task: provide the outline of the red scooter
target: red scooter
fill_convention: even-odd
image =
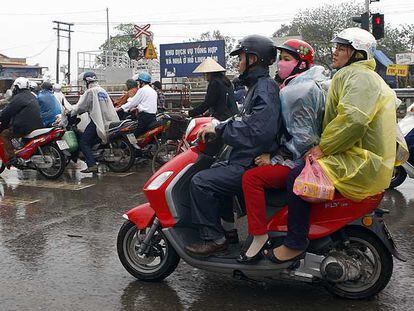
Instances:
[[[44,128],[33,131],[19,140],[14,140],[13,143],[16,150],[17,148],[16,154],[18,158],[18,163],[13,165],[19,169],[33,169],[38,171],[44,176],[49,179],[55,179],[61,176],[64,171],[66,164],[65,156],[63,151],[69,148],[69,147],[66,141],[59,139],[64,135],[65,131],[59,128]],[[0,173],[2,173],[8,165],[8,159],[4,151],[3,142],[0,137]]]
[[[148,181],[144,187],[144,193],[150,202],[137,206],[122,216],[127,219],[118,233],[117,248],[120,261],[129,273],[142,281],[159,281],[170,275],[176,268],[181,258],[191,265],[200,269],[229,274],[240,279],[252,280],[256,278],[274,278],[295,280],[312,283],[318,282],[324,285],[329,292],[344,298],[359,299],[371,297],[381,291],[390,280],[393,269],[393,256],[400,260],[405,261],[404,257],[399,253],[383,218],[385,211],[377,208],[384,194],[375,195],[360,202],[354,202],[337,194],[333,201],[311,205],[310,231],[309,236],[310,244],[304,259],[277,265],[264,258],[255,264],[241,264],[236,261],[241,249],[240,244],[230,244],[228,251],[208,257],[196,257],[185,252],[185,246],[200,241],[199,232],[191,223],[189,184],[193,175],[211,166],[217,159],[217,155],[221,149],[219,138],[210,143],[204,144],[200,142],[163,165]],[[287,230],[287,209],[284,191],[274,190],[266,193],[268,221],[268,232],[274,248],[282,243]],[[209,118],[201,118],[189,125],[186,136],[189,141],[194,141],[200,127],[209,122]],[[241,212],[245,209],[242,204],[236,204]],[[240,216],[246,215],[239,212]]]

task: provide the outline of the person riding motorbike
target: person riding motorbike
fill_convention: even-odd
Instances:
[[[53,94],[53,87],[50,82],[44,81],[41,86],[41,90],[37,96],[37,101],[40,107],[41,115],[43,121],[44,127],[51,127],[61,113],[62,112],[60,103],[58,102],[56,98]]]
[[[72,109],[72,105],[69,103],[64,94],[63,94],[61,89],[62,89],[61,85],[57,83],[56,83],[54,84],[53,85],[53,93],[56,98],[60,104],[61,106],[62,112],[63,114],[65,110],[70,110]]]
[[[158,112],[162,112],[166,110],[165,94],[164,93],[162,89],[162,85],[160,81],[156,81],[152,83],[152,85],[154,89],[157,93],[158,98],[157,99],[157,106]]]
[[[110,123],[119,121],[119,119],[112,102],[108,94],[98,83],[98,79],[95,73],[91,71],[88,71],[81,74],[79,78],[85,82],[87,88],[84,94],[80,98],[78,102],[69,113],[71,117],[88,112],[90,118],[90,122],[85,129],[80,138],[79,146],[85,158],[87,169],[80,171],[83,173],[95,173],[98,171],[98,167],[92,152],[92,147],[101,140],[103,143],[107,143],[107,133]]]
[[[268,239],[267,229],[265,188],[278,188],[285,189],[287,181],[294,181],[295,177],[290,176],[292,169],[298,167],[295,171],[301,171],[304,166],[303,157],[307,151],[318,144],[322,128],[325,100],[325,93],[320,86],[321,82],[327,80],[323,73],[325,69],[321,66],[315,66],[313,58],[314,50],[307,42],[296,39],[290,39],[277,47],[281,52],[277,65],[278,69],[277,78],[280,83],[280,93],[281,109],[286,133],[283,143],[273,156],[269,154],[262,154],[255,159],[256,167],[249,170],[243,175],[242,185],[246,205],[249,234],[253,236],[253,240],[246,251],[242,251],[237,260],[242,263],[252,263],[260,259],[261,251]],[[297,218],[297,209],[308,208],[308,206],[296,205],[291,200],[293,192],[287,194],[289,210],[288,217],[288,225],[297,224],[301,225],[301,218]],[[295,240],[290,239],[284,242],[293,248],[298,247]]]
[[[139,88],[137,92],[128,102],[121,106],[117,108],[117,111],[131,112],[132,110],[137,109],[138,111],[138,117],[137,115],[138,124],[137,128],[133,131],[135,136],[139,136],[146,132],[151,124],[156,121],[157,105],[157,101],[158,97],[157,93],[150,85],[151,81],[151,77],[149,73],[145,72],[140,72],[136,78],[137,82],[138,80]]]
[[[376,48],[376,40],[369,32],[359,28],[349,28],[340,32],[332,41],[336,45],[333,55],[332,64],[333,68],[338,69],[331,82],[326,101],[322,132],[319,145],[312,148],[309,153],[316,159],[341,195],[352,200],[358,201],[381,192],[389,186],[391,179],[396,156],[396,149],[390,146],[396,146],[396,95],[375,71],[374,53]],[[295,209],[301,219],[300,225],[292,223],[284,244],[269,252],[269,256],[283,261],[295,259],[306,250],[308,243],[309,220],[310,214],[309,208]],[[299,196],[293,195],[293,201],[298,205],[309,206]],[[293,248],[286,240],[294,239],[298,247]],[[300,171],[295,172],[299,175]]]
[[[8,105],[0,112],[0,127],[1,133],[0,133],[3,143],[4,150],[9,160],[7,165],[14,165],[19,161],[15,155],[13,146],[11,142],[12,138],[19,138],[29,134],[30,133],[35,130],[43,127],[43,122],[40,113],[40,108],[35,98],[29,89],[29,80],[23,77],[19,77],[14,82],[12,86],[13,95]]]
[[[137,92],[138,90],[138,82],[133,79],[128,79],[125,84],[127,89],[127,91],[118,99],[114,102],[114,107],[119,107],[127,103],[128,99],[133,97]]]
[[[211,116],[221,121],[223,121],[233,116],[239,112],[235,101],[233,85],[225,75],[226,69],[210,57],[207,57],[192,73],[204,73],[208,82],[209,82],[204,102],[191,110],[187,113],[191,117],[199,116],[209,110]]]
[[[193,254],[207,256],[227,249],[227,242],[224,230],[220,221],[220,213],[228,219],[233,216],[232,205],[232,196],[241,194],[242,190],[241,185],[243,172],[252,166],[255,157],[263,153],[277,149],[277,135],[281,126],[279,92],[279,88],[275,82],[269,75],[269,67],[276,59],[276,48],[272,40],[266,37],[258,35],[249,35],[242,39],[236,49],[229,55],[238,56],[240,79],[248,88],[248,92],[241,117],[223,122],[216,121],[203,128],[199,133],[200,140],[204,141],[207,135],[213,134],[222,139],[224,143],[232,147],[228,161],[197,173],[192,178],[190,188],[192,222],[199,227],[202,242],[186,246],[186,251]]]

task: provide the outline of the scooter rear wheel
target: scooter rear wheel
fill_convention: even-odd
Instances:
[[[150,241],[150,245],[148,251],[141,256],[138,251],[149,229],[139,230],[136,228],[135,224],[130,221],[126,221],[120,229],[117,240],[117,250],[119,258],[123,266],[128,272],[139,280],[151,282],[160,281],[169,276],[176,268],[180,260],[180,258],[165,236],[161,229],[157,229]]]
[[[63,173],[65,169],[67,162],[66,163],[66,158],[63,153],[55,143],[52,143],[52,144],[44,146],[41,147],[42,151],[45,156],[49,156],[51,157],[53,162],[51,167],[47,168],[37,168],[37,169],[41,175],[42,175],[48,179],[56,179],[60,177]]]
[[[112,143],[115,156],[120,156],[122,160],[115,162],[108,162],[107,165],[111,171],[119,173],[123,172],[127,172],[133,165],[135,160],[135,155],[134,157],[135,149],[131,144],[126,138],[122,137],[122,138],[116,140]]]
[[[393,259],[391,254],[377,237],[370,233],[356,228],[348,228],[346,232],[349,238],[349,245],[344,247],[344,251],[352,256],[356,260],[360,262],[363,268],[363,272],[359,278],[353,281],[348,281],[340,283],[334,283],[328,282],[325,286],[327,290],[333,294],[342,298],[353,299],[367,299],[377,294],[386,287],[391,277],[393,270]]]

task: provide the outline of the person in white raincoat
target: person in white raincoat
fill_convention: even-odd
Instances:
[[[90,122],[81,136],[79,143],[80,148],[84,155],[88,168],[80,172],[85,173],[97,172],[98,168],[92,152],[92,146],[101,140],[103,143],[107,143],[107,133],[110,123],[120,121],[112,102],[108,94],[97,82],[97,77],[94,72],[88,71],[81,74],[82,79],[86,82],[87,89],[76,104],[71,111],[71,116],[73,116],[87,112],[91,120]]]

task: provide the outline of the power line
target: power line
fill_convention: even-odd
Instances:
[[[0,13],[0,16],[39,16],[58,15],[62,16],[65,15],[81,14],[92,13],[96,13],[106,11],[104,10],[90,10],[88,11],[81,11],[67,12],[61,13],[63,12],[45,13]]]
[[[45,52],[55,41],[56,43],[56,39],[53,40],[43,49],[38,53],[31,56],[27,56],[26,58],[33,58],[38,56]]]

